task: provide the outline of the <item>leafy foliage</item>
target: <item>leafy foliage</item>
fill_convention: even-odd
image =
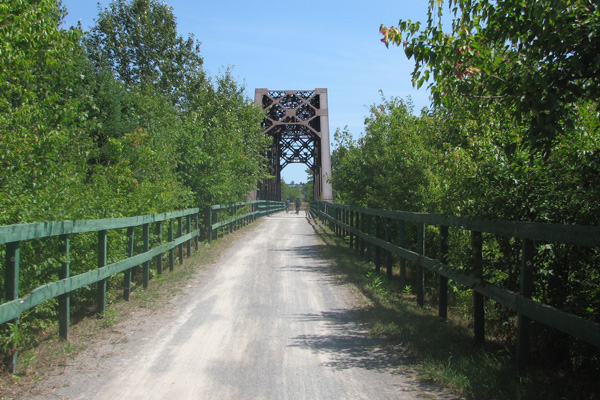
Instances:
[[[200,46],[190,34],[186,40],[178,35],[176,21],[171,7],[157,0],[115,0],[104,10],[100,11],[95,26],[87,37],[86,42],[90,58],[99,66],[107,68],[114,72],[116,77],[127,86],[133,85],[150,86],[159,93],[169,98],[176,104],[180,101],[189,76],[194,74],[201,69],[202,61],[199,50]]]
[[[437,203],[437,186],[432,167],[435,155],[428,146],[428,131],[422,130],[420,120],[412,114],[413,108],[411,103],[395,98],[388,100],[384,98],[381,105],[371,107],[370,115],[366,119],[366,134],[355,143],[349,132],[337,130],[335,134],[336,147],[332,156],[333,184],[339,201],[367,207],[421,211],[427,210],[434,211]]]
[[[430,87],[436,105],[450,105],[458,97],[467,98],[474,113],[479,105],[512,109],[516,121],[525,125],[527,132],[523,139],[530,147],[548,150],[557,136],[573,125],[574,107],[580,101],[597,103],[600,98],[600,57],[597,52],[600,38],[600,11],[597,3],[587,0],[549,0],[530,2],[515,0],[499,2],[487,0],[449,0],[448,5],[452,19],[451,30],[443,25],[443,1],[430,0],[428,19],[423,28],[419,22],[400,20],[398,28],[381,26],[384,42],[403,46],[406,56],[415,60],[414,81],[418,87],[432,78]]]
[[[18,0],[0,3],[0,149],[0,225],[41,221],[121,217],[173,211],[193,206],[202,208],[213,202],[242,201],[264,175],[266,139],[260,128],[261,112],[243,93],[243,88],[232,78],[230,70],[212,80],[203,71],[199,45],[191,35],[186,40],[179,35],[171,7],[157,0],[114,0],[106,9],[100,10],[95,26],[86,34],[78,28],[65,29],[61,27],[64,11],[57,0]],[[21,295],[56,279],[62,260],[56,239],[22,243],[20,289]],[[45,303],[20,319],[20,324],[0,335],[1,347],[27,343],[22,332],[45,326],[42,322],[55,314],[55,303]],[[72,276],[96,268],[95,235],[80,234],[72,238],[70,259]],[[86,312],[95,299],[95,292],[83,288],[72,296],[73,309]],[[109,261],[124,258],[124,235],[109,238]],[[111,279],[112,291],[120,277]],[[0,245],[0,259],[4,259],[4,248]],[[0,285],[5,276],[0,270]]]
[[[416,117],[404,101],[383,99],[382,104],[372,107],[363,137],[355,141],[349,132],[336,132],[337,147],[333,154],[334,188],[340,202],[361,206],[447,214],[479,218],[597,225],[599,221],[600,165],[597,159],[600,154],[598,76],[598,26],[600,15],[597,4],[587,1],[524,1],[449,0],[451,27],[444,25],[443,1],[430,0],[427,23],[400,20],[397,28],[381,26],[384,43],[402,46],[407,57],[415,60],[413,83],[418,87],[428,82],[433,97],[433,108]],[[580,249],[557,244],[539,243],[534,263],[535,299],[598,322],[598,305],[598,249]],[[484,276],[487,281],[518,292],[521,243],[517,240],[486,235],[484,239]],[[598,368],[598,351],[535,325],[536,355],[541,363],[566,365],[570,368]],[[514,316],[501,307],[487,306],[486,313],[492,334],[508,342],[514,338]],[[469,272],[473,264],[469,238],[451,232],[452,249],[449,257],[453,267]],[[428,231],[426,249],[433,256],[438,245]]]
[[[0,196],[0,224],[52,219],[57,214],[69,215],[78,213],[76,203],[83,195],[80,190],[81,177],[85,170],[86,153],[90,148],[90,143],[86,135],[80,135],[82,94],[77,87],[82,79],[78,72],[80,51],[77,44],[79,35],[76,30],[64,31],[58,27],[63,14],[53,1],[15,1],[0,4],[0,19],[5,22],[0,26],[2,56],[0,60]],[[73,203],[65,202],[65,198],[72,199]]]
[[[297,198],[303,198],[302,192],[300,188],[298,187],[290,187],[282,178],[281,185],[281,193],[282,191],[281,197],[283,201],[288,200],[288,199],[293,202]]]
[[[176,151],[180,154],[178,170],[185,185],[193,190],[196,204],[204,206],[217,203],[245,200],[249,192],[255,188],[259,179],[265,178],[263,155],[268,144],[268,137],[263,135],[259,123],[264,116],[243,94],[243,88],[237,85],[231,76],[230,71],[226,71],[222,76],[217,77],[214,83],[207,81],[201,91],[190,87],[190,95],[186,100],[185,106],[187,110],[182,117],[184,129]]]

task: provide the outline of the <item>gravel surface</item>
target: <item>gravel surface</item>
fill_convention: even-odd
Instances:
[[[329,265],[320,258],[318,241],[310,224],[304,215],[280,213],[266,218],[245,230],[215,265],[197,273],[187,284],[187,288],[171,300],[172,304],[162,311],[130,316],[130,320],[115,325],[105,339],[98,340],[71,362],[57,375],[44,382],[36,399],[367,399],[447,399],[452,398],[398,372],[403,360],[398,352],[381,346],[356,323],[356,294],[338,280]]]

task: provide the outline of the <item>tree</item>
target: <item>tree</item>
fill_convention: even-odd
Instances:
[[[413,82],[417,87],[429,82],[434,108],[428,115],[431,142],[443,152],[437,173],[444,192],[443,211],[472,217],[585,224],[598,224],[599,206],[596,200],[600,192],[600,147],[598,117],[600,106],[600,14],[598,2],[583,0],[498,1],[484,0],[450,0],[448,4],[453,21],[449,29],[443,25],[442,1],[430,0],[427,24],[400,20],[398,28],[381,26],[384,44],[402,45],[408,58],[414,58]],[[598,274],[594,267],[599,251],[547,244],[537,247],[534,296],[546,303],[598,321]],[[488,241],[489,282],[518,291],[518,271],[515,267],[521,244],[499,237]],[[540,355],[552,354],[543,362],[552,363],[572,361],[574,366],[587,356],[569,349],[569,342],[551,332],[539,330],[537,343],[550,343],[553,352],[541,351]],[[498,310],[499,320],[506,320],[505,311]]]
[[[473,115],[482,107],[502,107],[513,111],[516,122],[524,124],[526,131],[523,141],[529,148],[542,150],[547,154],[557,136],[573,125],[578,102],[590,101],[599,105],[600,95],[600,12],[598,3],[587,0],[547,0],[531,2],[512,0],[499,2],[490,0],[450,0],[448,4],[453,21],[448,33],[442,23],[443,11],[442,0],[430,0],[427,24],[422,28],[419,22],[400,20],[398,28],[382,26],[383,43],[403,46],[406,56],[415,60],[413,81],[418,87],[433,78],[429,86],[435,104],[448,106],[458,97],[467,98]]]
[[[292,202],[298,197],[302,198],[302,194],[300,188],[296,187],[289,187],[283,179],[281,181],[281,193],[282,191],[281,197],[284,201],[288,199],[292,201]],[[293,185],[293,181],[289,184]]]
[[[131,92],[138,96],[134,103],[121,107],[122,118],[114,118],[110,121],[121,122],[132,121],[150,137],[154,152],[160,148],[167,165],[174,165],[181,183],[190,190],[196,206],[204,207],[212,203],[244,200],[248,194],[264,176],[263,157],[266,139],[260,130],[259,123],[263,118],[261,112],[243,94],[243,90],[232,77],[229,70],[214,79],[207,78],[203,72],[199,46],[191,36],[186,40],[178,36],[175,19],[171,7],[156,0],[114,0],[106,10],[101,11],[96,25],[86,37],[88,51],[99,71],[109,70],[127,90],[125,99],[132,99]],[[159,97],[169,99],[173,108],[158,107]],[[103,128],[98,137],[111,137],[112,133]],[[139,115],[140,103],[147,112]]]
[[[13,2],[1,2],[0,10],[0,47],[2,54],[0,63],[0,224],[21,223],[79,216],[81,207],[77,200],[85,197],[82,187],[86,176],[86,156],[91,147],[88,138],[81,133],[87,125],[82,117],[85,94],[82,82],[81,65],[85,63],[82,49],[79,45],[80,32],[76,29],[64,30],[59,27],[65,12],[52,0],[28,0]]]
[[[436,211],[437,203],[437,183],[433,168],[436,158],[435,149],[429,146],[427,131],[421,128],[420,119],[412,114],[412,103],[396,98],[386,99],[382,97],[382,104],[371,106],[370,114],[366,119],[365,135],[357,141],[353,140],[349,132],[337,130],[335,134],[336,148],[332,154],[333,184],[338,201],[359,206],[423,212],[428,211]]]
[[[208,80],[202,86],[198,80],[197,90],[193,90],[185,96],[183,104],[186,110],[182,115],[184,128],[178,148],[179,162],[178,170],[183,181],[194,193],[196,204],[202,206],[221,202],[244,201],[251,190],[255,189],[258,181],[266,178],[264,155],[269,142],[269,137],[263,134],[259,124],[265,116],[244,94],[243,87],[239,86],[231,76],[231,71],[227,70],[223,75],[216,77],[215,81]]]
[[[110,68],[118,79],[128,86],[138,84],[144,87],[150,86],[159,93],[168,96],[175,105],[180,102],[182,93],[189,79],[194,77],[201,68],[203,62],[200,53],[200,46],[190,34],[186,40],[177,34],[176,20],[171,7],[157,0],[114,0],[106,9],[100,11],[96,24],[92,29],[86,39],[91,58],[99,68]]]
[[[306,168],[305,172],[307,176],[307,181],[302,187],[302,197],[305,202],[309,202],[309,203],[314,200],[314,171],[310,168]]]

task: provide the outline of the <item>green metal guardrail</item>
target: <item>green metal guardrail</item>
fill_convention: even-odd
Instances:
[[[184,245],[190,257],[193,242],[197,251],[199,238],[203,232],[199,224],[199,208],[182,211],[126,218],[71,221],[60,221],[0,226],[0,246],[5,245],[4,276],[4,303],[0,305],[0,324],[9,323],[17,324],[19,316],[25,311],[53,298],[58,298],[59,332],[61,338],[68,339],[70,320],[70,292],[97,283],[97,313],[101,316],[106,310],[106,301],[107,279],[116,274],[124,272],[123,295],[127,301],[131,292],[131,283],[133,267],[143,265],[142,273],[143,287],[147,288],[150,278],[150,262],[154,259],[158,275],[163,273],[162,258],[163,253],[169,253],[169,269],[173,271],[176,251],[179,256],[179,262],[183,264]],[[65,261],[61,262],[59,280],[45,284],[34,289],[25,296],[21,296],[19,289],[21,262],[21,243],[28,241],[59,236],[61,244],[57,251]],[[267,201],[254,201],[252,202],[210,206],[207,214],[206,239],[212,240],[212,235],[227,229],[232,230],[261,216],[285,209],[283,203]],[[71,276],[69,259],[71,235],[94,232],[98,234],[97,243],[98,263],[85,273]],[[127,258],[107,265],[108,255],[107,237],[109,231],[126,228],[127,242],[127,249],[116,249],[121,252],[125,250]],[[142,252],[134,256],[134,228],[142,229]],[[155,235],[159,240],[150,247],[150,224],[155,226]],[[217,223],[218,211],[229,213],[229,219]],[[167,243],[163,243],[164,234],[162,229],[164,223],[168,223]],[[12,360],[13,371],[16,371],[17,355],[15,350]]]
[[[600,247],[600,227],[542,223],[506,221],[489,221],[432,214],[371,209],[316,201],[311,204],[311,211],[330,224],[331,229],[339,236],[345,237],[349,235],[349,245],[364,255],[367,247],[367,257],[372,258],[371,245],[375,246],[375,262],[378,272],[382,263],[383,250],[387,253],[386,267],[388,276],[392,275],[392,253],[400,257],[400,280],[406,283],[406,262],[411,262],[416,270],[416,284],[417,304],[422,306],[424,302],[424,284],[423,267],[439,276],[439,316],[447,318],[447,285],[449,279],[473,289],[474,295],[474,334],[476,342],[482,343],[484,339],[484,320],[483,297],[491,299],[518,312],[517,358],[520,367],[524,368],[527,363],[530,321],[534,320],[580,339],[600,348],[600,324],[531,299],[533,287],[533,260],[535,252],[535,241],[566,244],[589,247]],[[520,276],[520,293],[516,293],[487,282],[483,278],[482,232],[517,238],[522,241]],[[471,232],[474,259],[478,260],[475,275],[469,275],[454,269],[447,263],[448,245],[448,231],[450,227]],[[425,256],[424,237],[426,224],[439,227],[440,259],[433,259]],[[409,251],[405,233],[407,223],[417,226],[416,251]],[[399,232],[398,243],[393,243],[390,232],[391,224],[396,224]]]

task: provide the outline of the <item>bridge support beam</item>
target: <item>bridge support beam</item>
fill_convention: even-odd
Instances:
[[[283,90],[255,89],[255,104],[259,105],[267,113],[263,123],[264,133],[269,135],[273,138],[273,142],[267,154],[269,162],[268,168],[271,178],[259,183],[258,192],[255,198],[263,200],[281,200],[281,172],[289,163],[303,163],[309,167],[313,174],[314,183],[313,196],[314,200],[323,200],[331,202],[333,198],[331,180],[331,165],[327,89],[322,88],[311,90]]]

